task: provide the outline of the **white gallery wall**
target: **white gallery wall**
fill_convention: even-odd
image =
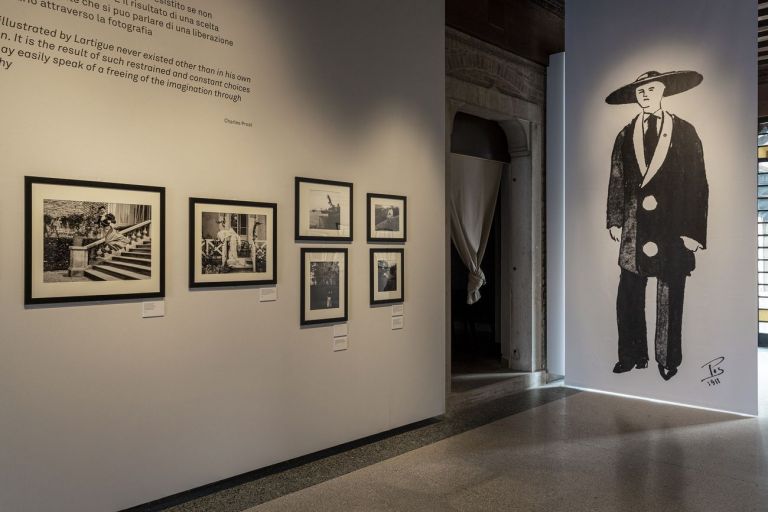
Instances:
[[[756,174],[755,151],[756,115],[756,5],[755,1],[650,0],[641,4],[624,0],[592,0],[569,3],[566,20],[566,148],[565,152],[566,284],[566,381],[570,385],[751,414],[756,413]],[[667,381],[662,379],[654,359],[656,279],[650,278],[646,292],[646,312],[650,361],[648,367],[619,374],[611,373],[617,359],[617,289],[619,282],[619,244],[611,240],[605,223],[612,150],[618,133],[641,111],[637,104],[607,105],[606,96],[648,71],[668,72],[675,70],[693,70],[704,76],[700,86],[664,99],[662,108],[693,125],[701,141],[709,189],[707,248],[696,252],[696,268],[686,282],[682,326],[682,363],[677,374]],[[662,179],[663,169],[654,179]]]
[[[546,148],[547,153],[546,166],[546,194],[547,200],[546,223],[546,231],[547,315],[547,369],[550,374],[565,375],[565,250],[564,179],[565,164],[564,157],[565,131],[565,53],[558,53],[550,56],[547,69]]]
[[[24,48],[12,35],[38,37],[27,29],[0,27],[2,57],[13,65],[0,71],[0,97],[4,98],[0,138],[0,412],[0,510],[78,512],[121,509],[443,413],[444,409],[444,260],[431,249],[444,246],[444,2],[364,1],[326,3],[271,0],[185,0],[184,5],[210,9],[221,34],[235,41],[232,47],[154,27],[152,36],[58,12],[27,2],[7,2],[1,14],[7,18],[221,68],[252,77],[251,92],[237,102],[57,65],[7,53]],[[24,179],[28,175],[167,187],[167,316],[142,320],[140,301],[24,308],[23,303]],[[354,241],[349,247],[349,351],[332,352],[332,327],[299,328],[300,246],[294,239],[294,176],[354,182]],[[278,204],[278,302],[259,303],[259,288],[188,290],[188,198],[193,197],[274,202]],[[408,240],[405,246],[405,328],[391,331],[391,307],[368,307],[369,247],[365,239],[365,193],[408,195]],[[28,51],[63,57],[62,51],[31,46]]]

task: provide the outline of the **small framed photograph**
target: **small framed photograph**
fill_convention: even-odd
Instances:
[[[259,285],[272,285],[277,283],[277,204],[267,203],[197,198],[189,198],[190,228],[189,241],[190,269],[189,288]]]
[[[165,188],[157,187],[47,178],[25,177],[25,305],[69,302],[161,298],[165,295],[164,265],[165,261]]]
[[[295,240],[300,241],[352,241],[353,206],[352,183],[296,177],[295,185]]]
[[[367,198],[367,242],[407,242],[407,228],[406,224],[407,218],[407,198],[402,196],[368,193]]]
[[[348,252],[346,248],[335,249],[327,248],[301,248],[301,325],[308,325],[335,322],[343,322],[348,320]]]
[[[404,302],[404,249],[400,248],[371,248],[370,253],[370,305],[377,305],[397,303]]]

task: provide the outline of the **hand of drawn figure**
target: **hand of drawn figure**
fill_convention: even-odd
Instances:
[[[616,226],[609,228],[609,233],[612,240],[618,242],[620,241],[622,232],[622,228],[620,227],[614,227]]]
[[[701,244],[695,240],[685,236],[680,236],[686,248],[690,251],[695,252],[699,249],[704,248]]]

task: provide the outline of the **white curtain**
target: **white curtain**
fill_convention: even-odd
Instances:
[[[449,163],[449,184],[451,219],[451,238],[463,262],[469,271],[467,304],[473,304],[481,298],[479,290],[486,282],[484,274],[480,267],[487,244],[496,205],[503,170],[506,164],[495,161],[451,153]]]

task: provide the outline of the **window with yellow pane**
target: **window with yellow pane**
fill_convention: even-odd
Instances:
[[[758,319],[759,323],[758,336],[759,346],[768,347],[768,118],[760,118],[758,128],[757,146],[758,158],[758,191],[757,195],[758,239],[758,296],[759,308]]]

